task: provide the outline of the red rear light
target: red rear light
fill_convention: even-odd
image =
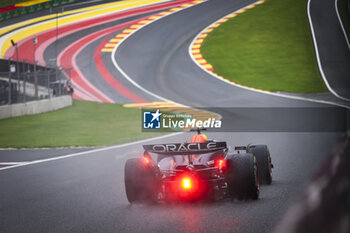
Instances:
[[[217,167],[219,169],[224,169],[226,166],[226,161],[222,159],[219,159],[215,161],[215,167]]]
[[[208,194],[209,186],[206,181],[201,180],[201,177],[195,172],[185,171],[184,173],[180,174],[176,177],[174,181],[169,188],[170,193],[174,194],[176,198],[178,198],[186,200],[190,200],[193,198],[200,198],[202,194],[203,195],[206,195],[207,192]]]
[[[145,164],[149,164],[151,162],[150,158],[146,157],[143,157],[143,161]]]
[[[182,187],[185,189],[191,189],[192,185],[191,179],[189,178],[183,178],[182,181]]]
[[[151,157],[147,152],[146,150],[143,155],[142,162],[143,160],[143,163],[147,165],[151,163],[152,160]]]

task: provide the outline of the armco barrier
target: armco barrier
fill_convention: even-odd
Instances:
[[[7,105],[0,106],[0,119],[22,116],[26,115],[30,115],[42,113],[57,110],[72,105],[72,97],[68,95],[64,96],[54,98],[35,101],[33,101],[26,103]]]
[[[69,88],[70,84],[63,72],[70,73],[66,70],[58,69],[52,67],[34,66],[34,64],[18,61],[0,59],[0,105],[21,103],[27,102],[32,100],[55,97],[69,94]],[[10,66],[17,69],[15,72],[10,72]]]
[[[46,9],[75,2],[77,0],[53,0],[51,1],[45,2],[29,6],[25,7],[23,7],[9,11],[1,13],[0,14],[0,22],[6,20],[20,16],[26,15],[27,14],[32,13]]]
[[[337,144],[333,149],[331,154],[319,169],[305,188],[302,194],[287,212],[283,219],[277,226],[273,232],[276,233],[308,233],[312,232],[325,233],[335,232],[340,233],[350,233],[350,140],[349,136]]]

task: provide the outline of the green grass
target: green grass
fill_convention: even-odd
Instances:
[[[315,93],[328,91],[319,73],[317,65],[306,11],[307,0],[269,0],[269,1],[233,18],[219,27],[210,34],[204,42],[201,48],[201,52],[206,60],[215,67],[215,72],[226,78],[243,85],[271,91],[278,91],[302,93]]]
[[[338,8],[339,14],[341,18],[343,25],[347,35],[348,39],[350,39],[350,15],[348,5],[348,0],[338,0]]]
[[[93,102],[74,100],[72,106],[56,111],[42,114],[26,116],[0,120],[0,148],[9,147],[22,148],[27,147],[31,148],[36,147],[56,147],[79,146],[100,146],[116,144],[133,141],[138,139],[156,136],[160,136],[160,133],[141,133],[141,113],[139,109],[125,108],[120,105],[114,104],[102,104]]]

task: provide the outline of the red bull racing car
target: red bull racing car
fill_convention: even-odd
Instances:
[[[271,184],[272,178],[272,165],[269,151],[267,145],[259,145],[237,146],[232,151],[227,147],[226,142],[221,142],[207,139],[206,135],[200,133],[202,129],[196,129],[197,134],[193,136],[189,143],[171,143],[165,144],[143,145],[144,151],[142,158],[135,158],[127,160],[125,167],[125,186],[127,199],[130,203],[139,202],[153,202],[164,201],[169,202],[184,201],[207,200],[216,200],[226,198],[231,198],[258,199],[260,191],[260,184]]]

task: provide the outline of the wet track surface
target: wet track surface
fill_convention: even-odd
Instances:
[[[87,151],[92,149],[94,148],[64,148],[60,149],[20,149],[22,150],[15,149],[11,150],[3,149],[5,150],[0,150],[0,163],[3,162],[28,162],[36,160],[45,159],[51,158],[64,155],[67,154],[77,153]]]
[[[0,232],[243,232],[270,232],[313,172],[328,153],[340,134],[329,132],[276,132],[224,133],[208,133],[209,138],[227,141],[229,145],[246,145],[250,143],[268,144],[274,166],[272,186],[261,186],[261,195],[259,201],[233,201],[225,200],[213,203],[202,203],[171,205],[166,204],[152,205],[130,205],[126,199],[124,185],[124,163],[129,158],[140,156],[142,152],[142,143],[103,149],[72,157],[34,164],[0,171],[0,217]],[[320,107],[324,105],[262,94],[235,87],[218,80],[203,71],[191,60],[188,51],[191,41],[202,29],[221,17],[253,2],[240,0],[212,0],[168,16],[153,23],[136,32],[120,45],[114,58],[124,72],[144,88],[160,96],[182,104],[201,107]],[[108,86],[97,79],[92,55],[102,39],[102,37],[87,46],[78,56],[77,63],[87,77],[107,95],[123,103],[131,102],[122,97]],[[114,66],[109,53],[102,57],[106,67],[126,86],[148,100],[156,100],[128,82]],[[190,134],[180,134],[146,143],[163,142],[182,142],[190,138]],[[58,151],[37,151],[33,158],[47,158],[44,154],[60,155],[74,153],[77,151]],[[88,32],[84,31],[62,39],[60,51],[71,42]],[[238,120],[228,108],[221,114],[229,121]],[[45,58],[47,62],[55,52],[51,45],[46,52]],[[13,151],[18,159],[25,158],[23,151]],[[256,122],[260,119],[257,115],[250,120]]]
[[[265,143],[269,145],[275,169],[273,171],[273,182],[271,186],[262,186],[261,195],[259,201],[241,201],[233,202],[226,200],[214,203],[169,205],[161,204],[152,206],[148,205],[129,205],[125,195],[123,177],[123,170],[126,159],[139,156],[142,152],[140,144],[88,154],[70,158],[25,166],[1,171],[0,185],[7,188],[1,190],[1,204],[0,211],[2,218],[0,229],[6,229],[6,232],[162,232],[269,232],[279,219],[307,179],[322,160],[335,140],[338,134],[282,133],[246,133],[240,134],[226,133],[216,134],[209,134],[209,138],[216,138],[220,140],[228,140],[229,145],[244,145],[250,142]],[[183,141],[189,138],[188,133],[182,135],[161,140],[160,142]]]

